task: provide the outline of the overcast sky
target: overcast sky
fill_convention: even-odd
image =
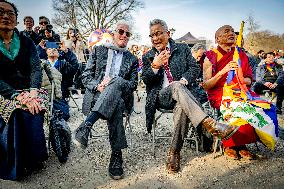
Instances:
[[[240,22],[248,17],[251,13],[260,26],[260,30],[264,30],[268,29],[277,33],[284,33],[284,0],[237,0],[233,1],[227,0],[151,0],[145,0],[145,8],[140,10],[134,14],[135,30],[141,35],[142,39],[139,43],[142,44],[150,44],[149,36],[149,21],[155,18],[159,18],[165,20],[170,28],[174,28],[176,31],[173,36],[174,39],[182,36],[189,31],[197,38],[202,37],[213,40],[216,29],[223,25],[228,24],[233,26],[235,30],[239,30]],[[10,0],[15,3],[20,12],[19,19],[20,23],[18,27],[21,31],[23,28],[23,17],[27,15],[33,16],[37,25],[38,21],[38,17],[44,15],[51,18],[53,14],[52,7],[52,0]]]

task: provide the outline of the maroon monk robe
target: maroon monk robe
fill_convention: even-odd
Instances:
[[[206,56],[212,64],[212,77],[216,75],[220,71],[231,61],[233,60],[234,48],[229,52],[224,51],[221,47],[217,46],[217,51],[211,50],[206,52]],[[233,136],[227,140],[222,140],[224,147],[238,146],[251,143],[256,142],[256,136],[254,128],[248,124],[247,125],[241,126],[237,132]],[[209,101],[212,107],[219,110],[221,104],[223,92],[223,87],[226,82],[228,74],[224,74],[219,80],[214,87],[207,91]],[[244,78],[252,78],[252,70],[248,62],[248,58],[245,53],[241,51],[239,55],[242,63],[241,64],[242,69]]]

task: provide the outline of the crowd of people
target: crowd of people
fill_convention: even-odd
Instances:
[[[226,156],[235,159],[257,159],[255,155],[245,145],[259,141],[272,150],[274,150],[278,134],[277,114],[282,114],[284,76],[283,67],[283,59],[280,55],[280,51],[264,53],[260,50],[257,56],[250,58],[238,42],[240,37],[229,24],[222,26],[215,32],[215,39],[218,47],[208,50],[201,44],[196,44],[190,49],[187,44],[177,43],[172,39],[166,22],[159,19],[151,20],[149,26],[149,36],[153,47],[133,45],[128,49],[128,43],[133,31],[130,25],[125,22],[118,22],[111,33],[113,43],[95,46],[90,49],[90,57],[86,56],[86,45],[77,29],[69,29],[65,40],[53,31],[53,27],[45,16],[39,17],[39,27],[34,28],[34,19],[30,16],[24,17],[25,30],[20,32],[16,28],[18,16],[18,10],[14,4],[5,0],[1,0],[0,5],[0,138],[0,179],[16,180],[23,176],[43,167],[43,163],[48,157],[43,126],[44,122],[44,114],[49,108],[49,92],[41,87],[55,83],[54,109],[62,111],[64,120],[70,118],[68,100],[71,88],[80,89],[82,84],[85,89],[82,110],[86,118],[74,132],[74,143],[83,148],[87,148],[91,130],[99,119],[107,120],[111,150],[111,155],[108,170],[110,177],[117,180],[124,177],[122,149],[127,148],[127,144],[123,122],[123,117],[125,113],[130,115],[133,110],[134,102],[133,92],[137,90],[138,83],[145,85],[147,95],[145,107],[146,119],[146,132],[151,133],[156,111],[160,109],[173,110],[174,130],[166,161],[166,169],[171,173],[177,173],[180,169],[181,150],[189,127],[189,122],[198,130],[203,130],[215,137],[221,139]],[[276,92],[276,106],[258,96],[264,91]],[[201,105],[210,101],[211,107],[219,113],[219,119],[207,114]]]

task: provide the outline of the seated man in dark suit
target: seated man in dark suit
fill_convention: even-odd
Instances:
[[[75,143],[79,144],[82,148],[86,148],[87,146],[91,128],[99,118],[106,119],[108,124],[109,134],[109,139],[112,151],[109,167],[109,175],[114,179],[120,179],[123,177],[122,158],[122,153],[121,149],[127,148],[127,144],[123,122],[123,114],[125,110],[131,111],[133,100],[133,93],[137,87],[138,79],[137,71],[138,67],[138,59],[127,50],[127,44],[131,35],[129,25],[125,23],[118,23],[113,33],[113,44],[109,45],[99,46],[94,47],[91,58],[89,59],[85,70],[82,75],[82,81],[86,89],[83,105],[83,113],[88,116],[85,121],[75,130]]]
[[[269,52],[264,55],[265,64],[258,66],[256,72],[256,82],[253,87],[254,92],[258,94],[261,94],[263,90],[268,90],[275,91],[277,96],[276,105],[277,108],[276,113],[278,114],[282,114],[282,105],[284,94],[284,74],[282,65],[279,64],[274,61],[274,54],[273,52]]]
[[[183,142],[188,129],[189,121],[196,127],[200,126],[204,128],[210,133],[222,138],[229,138],[237,129],[237,127],[225,125],[217,122],[206,114],[201,108],[199,103],[195,98],[190,91],[192,84],[195,83],[201,71],[200,67],[191,55],[189,47],[185,44],[176,44],[170,37],[167,25],[163,20],[157,19],[150,22],[150,36],[153,47],[148,53],[143,56],[143,65],[142,78],[146,86],[147,97],[145,111],[146,109],[146,125],[149,133],[151,130],[154,119],[157,108],[169,109],[173,109],[174,113],[174,124],[175,130],[166,165],[169,172],[177,172],[180,168],[180,152],[183,145]]]

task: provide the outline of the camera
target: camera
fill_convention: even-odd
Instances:
[[[58,49],[60,44],[60,42],[52,42],[46,41],[45,45],[47,49],[48,48],[53,48]]]
[[[79,30],[78,29],[74,29],[73,31],[75,38],[76,36],[79,32]]]
[[[51,24],[47,24],[46,26],[46,30],[50,33],[52,32],[53,26]]]

